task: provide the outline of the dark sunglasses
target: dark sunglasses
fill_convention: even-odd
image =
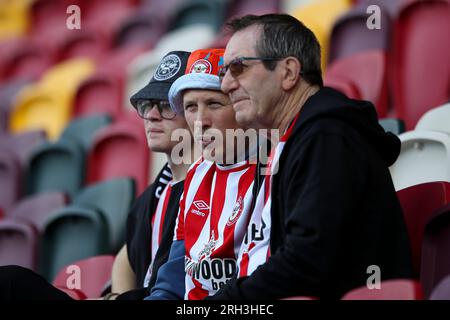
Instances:
[[[176,117],[176,113],[172,109],[169,102],[165,100],[138,100],[136,104],[137,113],[142,119],[150,120],[149,112],[156,106],[161,117],[162,118],[167,120],[171,120]]]
[[[219,71],[218,76],[219,76],[221,83],[228,70],[230,70],[231,76],[234,78],[238,77],[239,75],[243,73],[245,67],[249,67],[250,66],[244,64],[243,61],[251,60],[268,61],[273,61],[280,60],[280,58],[257,57],[256,57],[239,57],[234,59],[227,65],[222,67]]]

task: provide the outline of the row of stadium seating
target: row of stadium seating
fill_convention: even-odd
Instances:
[[[448,211],[450,200],[450,124],[449,106],[444,104],[450,100],[450,45],[447,34],[450,29],[450,2],[446,0],[266,0],[7,0],[0,4],[0,145],[0,264],[18,264],[35,270],[76,298],[98,297],[110,275],[111,256],[102,257],[100,265],[79,291],[65,288],[64,268],[78,260],[100,255],[115,255],[124,239],[126,214],[135,196],[144,190],[161,166],[162,158],[148,151],[143,125],[128,102],[129,97],[148,82],[162,57],[171,50],[194,50],[199,48],[225,46],[229,38],[220,28],[229,17],[250,13],[288,12],[301,20],[314,31],[322,47],[322,62],[325,84],[342,91],[352,98],[370,100],[375,104],[382,126],[398,135],[402,141],[401,155],[391,170],[408,226],[416,273],[415,281],[395,283],[400,291],[381,290],[385,293],[395,292],[406,293],[395,298],[431,298],[438,285],[450,273]],[[67,7],[74,4],[81,8],[81,30],[66,29]],[[367,27],[368,5],[379,5],[381,28],[372,30]],[[388,298],[379,291],[371,291],[368,297],[362,291],[355,297]],[[95,283],[96,272],[100,278],[94,291],[86,290],[87,283]]]

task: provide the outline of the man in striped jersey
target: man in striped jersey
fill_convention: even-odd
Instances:
[[[129,291],[121,295],[118,299],[141,299],[148,294],[147,290],[153,286],[159,266],[164,263],[168,256],[173,236],[173,231],[178,210],[178,203],[183,191],[184,180],[192,159],[188,158],[176,163],[173,161],[172,152],[177,142],[172,140],[171,135],[176,129],[183,129],[188,132],[188,126],[183,116],[175,114],[170,107],[168,100],[169,88],[175,80],[184,74],[190,52],[174,51],[167,54],[161,61],[152,78],[148,84],[130,98],[131,103],[144,122],[148,145],[152,152],[160,152],[166,155],[168,162],[163,168],[153,184],[145,190],[136,201],[129,215],[127,223],[127,244],[116,259],[120,259],[122,254],[125,258],[122,266],[126,266],[128,260],[132,269],[128,272],[131,276],[125,277],[126,272],[121,272],[118,268],[116,278],[113,268],[113,279],[117,279],[116,283],[122,284],[126,288],[143,288],[137,290]],[[191,147],[194,140],[189,137]],[[125,291],[120,286],[117,291]],[[117,286],[112,287],[114,293]]]
[[[269,171],[260,190],[249,227],[247,241],[243,244],[239,260],[239,279],[230,282],[213,298],[218,299],[276,299],[300,295],[336,299],[352,288],[365,285],[371,275],[367,272],[375,265],[382,272],[378,276],[382,279],[411,277],[411,264],[408,239],[400,205],[397,199],[388,168],[397,159],[400,149],[400,141],[395,135],[385,132],[377,122],[376,110],[370,102],[352,100],[330,88],[322,87],[320,46],[312,32],[299,21],[287,14],[269,14],[261,16],[244,16],[228,23],[233,33],[227,45],[221,74],[222,90],[230,96],[238,123],[255,128],[278,129],[282,137],[272,152],[268,163]]]
[[[223,286],[236,273],[236,258],[247,228],[253,195],[253,183],[255,172],[255,166],[249,159],[253,145],[251,140],[242,153],[237,151],[237,137],[225,134],[227,129],[241,129],[235,119],[235,115],[229,98],[220,91],[220,83],[217,74],[222,64],[223,49],[195,50],[189,58],[186,74],[175,81],[169,92],[169,101],[177,114],[184,114],[195,140],[202,148],[202,157],[189,169],[185,182],[185,189],[181,200],[174,240],[168,262],[160,268],[155,286],[149,299],[202,299],[213,294]]]

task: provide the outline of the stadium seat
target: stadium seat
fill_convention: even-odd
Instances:
[[[10,38],[17,37],[25,35],[29,27],[28,11],[31,1],[27,0],[16,0],[14,1],[2,1],[0,8],[0,41]]]
[[[32,226],[20,221],[18,221],[11,219],[4,219],[0,221],[0,265],[17,265],[35,270],[36,266],[37,235],[35,230]]]
[[[423,296],[422,289],[419,283],[414,280],[399,279],[397,280],[388,280],[380,282],[381,288],[379,289],[370,289],[366,286],[354,289],[347,293],[342,297],[342,300],[423,300]]]
[[[121,247],[125,241],[126,220],[133,201],[135,197],[135,185],[132,179],[121,178],[123,179],[114,179],[102,182],[92,185],[86,187],[74,198],[73,203],[79,206],[91,207],[103,213],[108,227],[108,234],[109,238],[108,245],[110,252],[117,252]]]
[[[397,195],[401,205],[408,231],[410,242],[415,275],[418,279],[420,272],[421,257],[422,247],[422,241],[426,223],[427,223],[434,212],[446,204],[450,202],[450,183],[446,182],[432,182],[428,183],[420,184],[403,189],[397,192]]]
[[[94,136],[97,131],[103,128],[108,126],[112,121],[111,117],[106,114],[99,114],[97,115],[80,117],[72,120],[64,130],[61,136],[62,139],[72,139],[78,142],[82,147],[85,154],[88,152],[93,142]]]
[[[352,8],[336,21],[331,32],[329,58],[328,63],[330,64],[337,60],[351,56],[362,52],[375,50],[386,52],[390,46],[389,42],[390,38],[391,20],[389,13],[380,5],[380,29],[369,29],[367,26],[368,15],[367,10],[369,4],[359,5]]]
[[[450,2],[443,0],[431,0],[429,1],[414,1],[403,7],[394,23],[392,46],[393,57],[391,66],[392,70],[391,77],[393,100],[396,111],[396,116],[405,120],[407,130],[412,130],[421,116],[433,106],[437,106],[445,103],[450,99],[449,84],[450,60],[450,42],[446,40],[450,29]]]
[[[85,57],[91,59],[97,63],[102,61],[110,48],[110,44],[107,39],[104,38],[93,30],[83,26],[83,28],[78,30],[70,30],[70,32],[66,32],[65,36],[61,38],[59,42],[54,44],[54,49],[56,58],[55,59],[60,62],[68,59]]]
[[[6,133],[8,130],[8,126],[10,115],[12,109],[14,104],[14,100],[19,92],[27,85],[31,83],[31,80],[25,78],[23,79],[21,78],[16,80],[11,80],[0,84],[0,133]]]
[[[338,18],[348,10],[351,6],[351,0],[317,0],[301,7],[293,13],[293,16],[302,22],[313,31],[320,44],[322,51],[322,71],[325,71],[326,62],[328,61],[329,40],[332,27]]]
[[[339,91],[344,94],[348,97],[352,99],[361,99],[361,94],[360,90],[355,82],[351,79],[347,78],[337,75],[329,74],[327,73],[324,78],[324,85],[328,87],[334,88],[335,90]]]
[[[450,200],[445,206],[434,212],[433,216],[425,227],[424,238],[422,244],[421,282],[423,287],[425,296],[429,297],[431,293],[436,286],[442,279],[450,274]]]
[[[243,16],[247,14],[260,15],[270,13],[276,13],[280,12],[280,0],[268,0],[264,1],[252,0],[235,0],[230,2],[226,21],[233,17]]]
[[[158,66],[162,58],[170,51],[179,50],[193,51],[197,49],[208,47],[213,42],[216,33],[211,26],[203,24],[196,24],[172,31],[164,35],[157,44],[154,50],[148,52],[137,57],[131,62],[127,68],[127,97],[131,96],[147,84]],[[126,104],[131,108],[130,102],[126,102]]]
[[[224,12],[225,11],[224,2],[219,0],[187,0],[177,8],[171,29],[173,30],[185,27],[186,26],[198,24],[203,24],[210,25],[216,33],[218,32],[222,26],[225,19]]]
[[[69,201],[69,197],[65,194],[61,192],[47,192],[24,198],[13,206],[8,213],[8,217],[25,221],[35,227],[39,235],[43,232],[46,221],[52,213],[52,212],[65,206]]]
[[[113,43],[115,47],[127,46],[137,44],[143,45],[149,49],[153,48],[162,35],[168,30],[170,19],[169,15],[164,15],[164,12],[158,12],[154,10],[141,10],[132,16],[126,19],[114,36]]]
[[[62,209],[53,212],[47,221],[45,227],[41,242],[41,248],[39,256],[39,273],[44,276],[47,280],[52,280],[55,276],[64,266],[85,258],[108,253],[108,238],[107,223],[102,213],[93,208],[89,208],[72,204]]]
[[[30,86],[20,92],[14,109],[10,117],[9,127],[13,133],[26,131],[32,129],[44,129],[50,139],[57,139],[70,118],[72,102],[79,83],[93,72],[94,66],[90,60],[81,58],[71,60],[57,65],[51,68],[36,85]]]
[[[30,159],[29,170],[27,176],[27,195],[50,191],[59,191],[67,193],[72,198],[80,189],[83,184],[85,175],[85,160],[83,150],[80,144],[73,140],[69,139],[62,139],[54,143],[44,143],[35,149]]]
[[[87,183],[93,183],[113,178],[124,177],[133,178],[137,184],[137,191],[140,195],[148,185],[149,159],[149,150],[147,145],[144,127],[142,122],[128,120],[116,123],[99,131],[94,139],[94,143],[88,156]],[[132,165],[129,164],[132,159]]]
[[[439,131],[444,132],[450,134],[450,103],[431,109],[424,114],[419,120],[414,130],[424,130]]]
[[[33,150],[46,141],[45,131],[40,130],[33,131],[29,131],[17,134],[3,136],[0,140],[0,148],[5,148],[4,150],[8,149],[8,152],[15,154],[18,160],[21,167],[22,172],[27,172],[29,163]]]
[[[87,298],[99,298],[101,295],[103,287],[111,277],[112,268],[115,257],[108,255],[101,256],[97,256],[78,261],[71,264],[77,266],[80,272],[80,288],[76,288]],[[69,269],[70,265],[62,268],[53,281],[53,285],[59,288],[65,288],[70,290],[71,285],[67,286],[67,282],[70,281],[69,277],[73,274],[75,274],[73,270]]]
[[[412,2],[417,1],[418,0],[394,0],[396,1],[388,0],[357,0],[357,5],[366,7],[373,4],[377,5],[387,11],[392,18],[394,19],[398,16],[401,9],[405,6]]]
[[[450,181],[450,136],[444,133],[429,131],[410,131],[399,135],[401,142],[401,152],[396,162],[390,167],[390,171],[396,191],[413,185],[427,182],[438,181]]]
[[[96,1],[83,0],[83,7],[84,17],[83,19],[85,27],[90,30],[95,30],[95,33],[111,46],[113,43],[113,39],[115,34],[123,23],[137,11],[137,5],[139,1],[131,0]]]
[[[349,79],[353,81],[358,88],[361,95],[361,99],[370,101],[375,105],[379,118],[387,117],[388,107],[388,95],[387,72],[387,56],[385,51],[379,50],[371,50],[369,51],[361,52],[336,60],[328,66],[326,77],[331,75]]]
[[[43,74],[45,70],[49,68],[54,61],[52,53],[46,51],[45,47],[35,41],[25,38],[19,38],[17,39],[9,39],[6,43],[0,44],[1,48],[0,53],[0,81],[19,79],[23,79],[36,80]]]
[[[9,149],[0,149],[0,207],[6,211],[10,209],[14,203],[16,203],[21,196],[23,187],[22,180],[22,174],[20,165],[19,161],[15,155],[7,151]]]
[[[32,130],[45,130],[47,136],[51,139],[56,139],[65,125],[68,118],[67,111],[66,112],[67,107],[61,106],[57,98],[48,91],[37,87],[29,87],[22,91],[14,108],[11,113],[10,117],[9,128],[12,133],[20,133]]]
[[[429,297],[429,300],[450,300],[450,275],[445,277],[436,285],[431,294]]]
[[[85,80],[80,86],[77,91],[72,112],[72,117],[76,117],[93,115],[97,115],[101,113],[107,114],[114,119],[120,118],[122,106],[122,82],[117,77],[102,72],[94,75]]]
[[[32,37],[37,39],[44,38],[54,38],[61,34],[61,30],[65,30],[66,22],[68,16],[66,12],[68,6],[73,5],[80,5],[80,1],[76,0],[34,0],[31,6],[30,11],[31,27],[30,29]]]

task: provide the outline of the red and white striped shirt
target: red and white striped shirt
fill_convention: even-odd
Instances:
[[[263,184],[258,193],[254,209],[248,227],[247,234],[242,244],[238,258],[238,277],[250,276],[260,265],[266,262],[270,255],[270,241],[271,219],[271,198],[272,176],[278,171],[278,163],[285,144],[291,134],[298,117],[297,115],[271,154],[267,165],[269,172],[265,175]]]
[[[228,166],[222,166],[210,161],[200,159],[188,171],[185,182],[184,192],[180,202],[180,210],[177,221],[174,240],[185,240],[185,256],[186,288],[185,299],[202,299],[217,292],[236,272],[236,260],[248,226],[252,196],[252,191],[256,165],[251,164],[247,161]]]

